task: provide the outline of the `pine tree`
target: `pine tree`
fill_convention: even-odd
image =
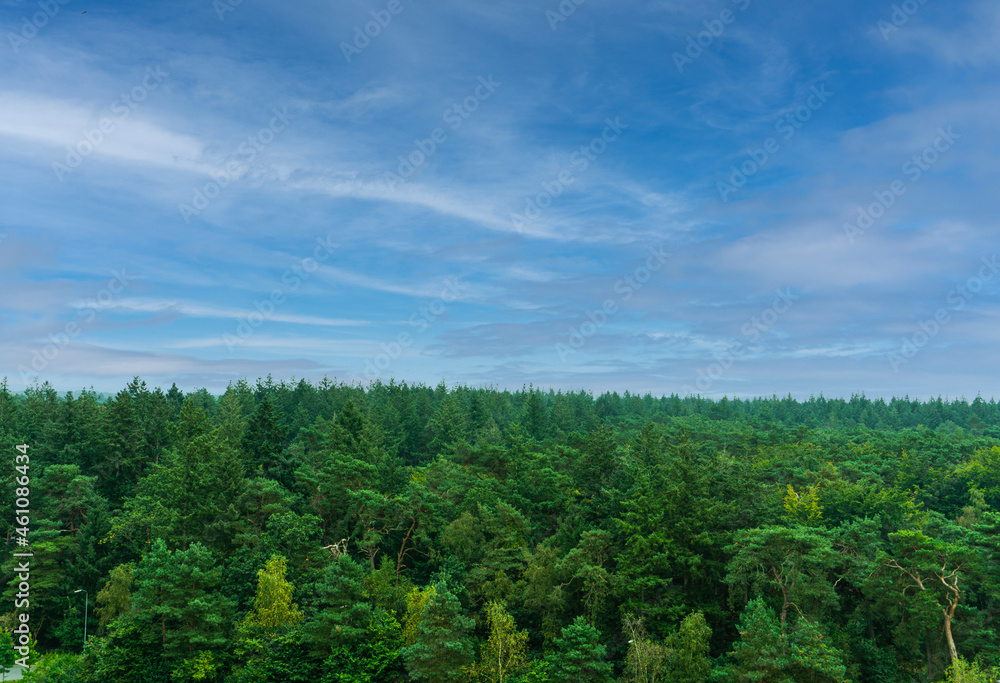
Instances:
[[[145,625],[145,635],[159,641],[164,654],[171,656],[190,656],[197,651],[221,648],[227,641],[227,628],[232,622],[232,603],[219,593],[221,570],[208,550],[198,543],[194,543],[186,550],[170,551],[163,539],[157,539],[146,556],[138,563],[134,571],[134,591],[132,602],[135,618]]]
[[[537,441],[543,440],[548,434],[548,419],[545,407],[541,399],[539,391],[535,390],[528,393],[522,414],[521,421],[529,435]]]
[[[612,667],[610,663],[605,661],[606,649],[600,642],[600,633],[582,617],[577,617],[572,624],[563,628],[560,637],[554,638],[555,651],[544,658],[549,665],[550,678],[553,683],[607,683],[611,681]]]
[[[466,416],[452,394],[446,394],[442,400],[440,405],[428,424],[425,433],[428,453],[434,456],[438,454],[450,452],[452,445],[457,441],[466,437],[468,432]]]
[[[246,455],[246,463],[251,473],[261,472],[263,476],[276,479],[287,487],[291,484],[291,472],[286,471],[281,455],[286,434],[285,429],[279,424],[279,417],[275,410],[270,396],[265,395],[248,424],[242,443],[243,450]]]
[[[844,683],[846,668],[840,661],[841,655],[836,649],[824,641],[824,636],[815,625],[803,618],[798,619],[791,629],[783,628],[773,610],[769,608],[760,597],[749,603],[741,616],[738,628],[740,640],[736,642],[730,655],[736,661],[729,671],[735,680],[762,683],[773,681],[814,681],[818,683]]]
[[[0,671],[3,671],[4,680],[6,680],[6,672],[15,664],[16,656],[12,634],[6,629],[0,631]]]
[[[434,586],[435,592],[423,611],[415,642],[401,650],[410,676],[413,680],[431,683],[465,683],[465,670],[473,658],[473,649],[468,636],[474,625],[473,621],[462,614],[458,598],[450,592],[443,581]]]

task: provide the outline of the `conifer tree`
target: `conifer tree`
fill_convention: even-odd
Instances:
[[[136,619],[145,625],[145,635],[159,642],[164,654],[170,656],[190,656],[198,651],[220,648],[226,643],[228,627],[231,623],[232,603],[219,592],[221,573],[209,551],[199,543],[195,543],[185,550],[170,551],[163,539],[157,539],[145,557],[136,566],[134,573],[133,611]]]
[[[467,667],[473,660],[473,648],[468,636],[474,625],[472,620],[462,614],[458,599],[443,581],[434,585],[435,592],[423,611],[414,643],[404,648],[402,654],[411,678],[415,681],[430,683],[465,683]]]
[[[555,651],[544,658],[550,667],[550,678],[553,683],[608,683],[611,679],[612,668],[610,662],[605,661],[606,649],[600,642],[600,633],[582,617],[577,617],[573,623],[563,628],[560,636],[553,640]]]

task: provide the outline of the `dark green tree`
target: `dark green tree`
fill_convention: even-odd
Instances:
[[[210,552],[199,543],[195,543],[185,550],[170,551],[163,539],[157,539],[151,546],[148,553],[135,567],[131,614],[141,629],[145,639],[158,641],[164,654],[172,658],[192,657],[197,651],[221,649],[225,644],[232,622],[232,604],[219,591],[221,572]]]
[[[457,598],[443,581],[435,585],[435,592],[424,609],[418,626],[415,642],[402,650],[402,655],[411,678],[416,681],[425,681],[429,683],[461,683],[465,681],[465,668],[473,661],[473,649],[469,635],[474,626],[472,619],[463,615]]]
[[[738,629],[740,636],[729,655],[736,661],[729,670],[732,680],[741,682],[770,683],[845,683],[846,668],[842,662],[840,653],[826,641],[818,628],[808,620],[799,617],[790,629],[780,623],[773,610],[766,605],[763,599],[757,598],[749,603],[741,616]]]
[[[582,617],[577,617],[572,624],[563,628],[560,636],[554,640],[554,652],[546,656],[545,660],[549,665],[550,678],[553,683],[607,683],[612,680],[612,665],[605,660],[606,648],[601,642],[601,634]]]
[[[258,473],[277,480],[287,487],[291,484],[292,475],[282,457],[286,434],[286,430],[281,424],[270,397],[265,395],[249,422],[243,437],[242,446],[249,473]]]

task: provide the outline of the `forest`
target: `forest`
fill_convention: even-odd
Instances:
[[[993,682],[1000,672],[1000,406],[993,400],[791,398],[721,399],[552,390],[387,383],[280,381],[232,382],[223,395],[149,387],[137,377],[114,396],[89,391],[61,394],[46,382],[17,393],[0,384],[0,446],[7,457],[1,524],[6,542],[0,661],[8,665],[27,653],[25,681],[181,683],[191,681],[590,683],[840,683]]]

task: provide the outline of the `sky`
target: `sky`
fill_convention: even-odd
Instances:
[[[154,386],[221,391],[239,377],[437,384],[711,396],[998,397],[1000,154],[1000,5],[991,0],[761,2],[757,0],[435,0],[89,2],[82,0],[0,0],[0,374],[16,392],[40,380],[62,391],[119,391],[135,375]]]

